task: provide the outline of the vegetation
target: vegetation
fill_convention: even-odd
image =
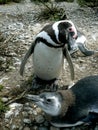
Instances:
[[[46,19],[53,20],[59,20],[66,19],[67,15],[66,17],[65,10],[63,8],[59,7],[56,3],[50,2],[44,3],[46,2],[40,2],[39,5],[40,9],[39,7],[40,11],[39,10],[38,14],[36,14],[36,18],[39,20],[45,19],[48,20]],[[42,3],[43,6],[41,6]]]
[[[7,108],[9,107],[5,106],[5,105],[2,101],[1,97],[0,99],[0,113],[4,112],[9,109]]]
[[[93,7],[98,7],[98,0],[77,0],[77,2],[78,2],[80,6],[84,6]]]
[[[20,0],[0,0],[0,4],[5,4],[10,2],[14,2],[18,3],[22,1]]]
[[[2,90],[4,86],[2,85],[0,85],[0,92]]]
[[[49,2],[49,0],[31,0],[31,2]]]
[[[73,2],[75,0],[54,0],[57,2]]]
[[[3,111],[4,112],[9,109],[7,108],[9,107],[5,106],[5,105],[2,101],[1,96],[0,99],[0,115]],[[4,87],[3,85],[0,85],[0,90],[1,92]]]

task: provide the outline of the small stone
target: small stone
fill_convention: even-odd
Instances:
[[[33,126],[32,130],[38,130],[38,126]]]
[[[23,105],[28,106],[29,106],[29,103],[28,102]]]
[[[42,126],[37,129],[39,130],[48,130],[48,128],[44,126]]]
[[[30,124],[31,122],[31,120],[27,118],[26,118],[22,121],[25,123]]]
[[[23,116],[24,117],[28,117],[28,113],[25,111],[22,112]]]
[[[49,122],[47,121],[45,121],[44,124],[44,126],[49,126]]]
[[[36,108],[37,113],[41,113],[43,111],[39,108]]]
[[[28,127],[26,127],[22,130],[30,130],[30,128]]]
[[[37,123],[42,123],[46,120],[45,119],[42,115],[38,115],[38,117],[37,115],[35,119]]]
[[[51,125],[50,130],[60,130],[60,128],[57,128],[52,126]]]
[[[36,117],[37,115],[37,111],[35,110],[33,110],[33,113]]]
[[[2,100],[4,103],[8,101],[8,98],[4,97],[3,96]]]

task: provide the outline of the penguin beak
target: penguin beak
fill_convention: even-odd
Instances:
[[[41,101],[42,103],[42,98],[41,98],[37,95],[31,95],[29,94],[25,96],[25,98],[32,101],[36,103],[37,102]]]
[[[70,35],[74,38],[72,39],[77,39],[77,31],[75,27],[73,26],[69,28],[69,31]]]

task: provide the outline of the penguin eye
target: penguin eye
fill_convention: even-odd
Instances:
[[[70,31],[71,33],[72,29],[71,26],[70,28],[69,26],[68,31]]]

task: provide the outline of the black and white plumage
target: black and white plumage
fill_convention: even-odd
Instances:
[[[24,68],[28,58],[33,52],[33,60],[34,72],[36,76],[43,80],[48,80],[46,81],[52,80],[59,77],[60,74],[62,69],[64,59],[64,55],[69,62],[70,61],[69,65],[71,66],[73,72],[72,73],[72,79],[74,79],[74,72],[71,59],[68,51],[66,45],[68,42],[67,40],[69,32],[73,39],[77,37],[77,31],[75,27],[75,26],[72,21],[68,20],[62,20],[49,25],[46,25],[37,35],[34,42],[32,44],[25,56],[21,64],[20,70],[20,74],[23,75]]]
[[[80,80],[71,88],[67,90],[59,90],[56,92],[46,92],[42,93],[39,95],[27,95],[26,98],[32,101],[42,109],[46,114],[50,116],[50,122],[53,126],[60,127],[70,127],[84,124],[85,123],[92,124],[94,127],[97,121],[98,123],[98,76],[89,76]]]

